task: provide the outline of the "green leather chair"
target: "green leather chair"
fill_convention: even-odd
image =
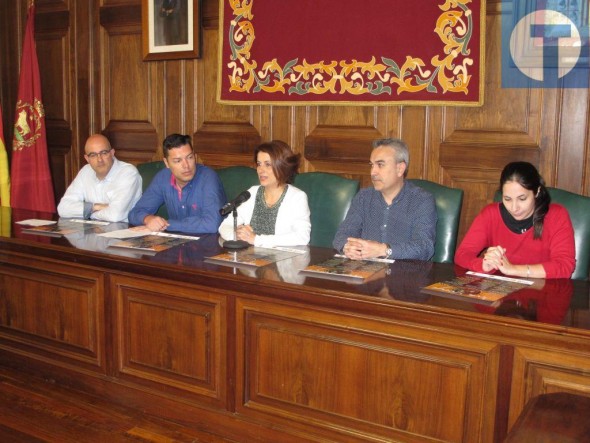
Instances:
[[[154,161],[152,162],[142,163],[137,165],[137,168],[142,178],[142,192],[146,192],[145,191],[153,179],[156,174],[161,170],[166,168],[164,161]]]
[[[146,192],[145,191],[153,179],[156,174],[161,170],[166,168],[165,162],[161,161],[152,161],[154,162],[149,162],[138,164],[137,168],[142,179],[142,192]],[[166,219],[169,217],[167,211],[166,206],[162,205],[158,210],[156,214]]]
[[[555,188],[547,187],[553,203],[557,203],[563,206],[568,210],[573,226],[574,230],[576,254],[576,266],[572,275],[572,279],[584,280],[588,279],[588,274],[590,263],[590,197],[588,197]]]
[[[340,224],[345,218],[353,198],[358,191],[360,185],[357,180],[344,178],[335,174],[316,172],[300,173],[295,177],[294,186],[306,192],[311,213],[311,236],[310,245],[326,247],[331,247],[336,232]]]
[[[590,212],[590,197],[584,196],[556,188],[547,187],[552,203],[558,203],[567,209],[574,229],[576,256],[576,266],[571,277],[572,279],[583,280],[588,279],[590,263],[590,219],[588,215]],[[500,202],[502,198],[501,192],[497,191],[494,196],[494,202]]]
[[[227,200],[230,201],[236,197],[242,192],[255,185],[259,184],[258,176],[256,170],[252,168],[244,166],[233,166],[229,167],[218,169],[216,171],[223,185]]]
[[[460,189],[452,188],[429,181],[418,179],[409,179],[408,181],[432,193],[435,199],[438,220],[436,230],[435,252],[432,261],[442,263],[453,263],[457,241],[461,210],[464,192]]]

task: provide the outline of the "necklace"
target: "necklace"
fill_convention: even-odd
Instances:
[[[263,193],[265,205],[269,208],[271,208],[277,204],[281,199],[282,195],[284,194],[287,187],[285,186],[284,185],[282,189],[278,188],[276,189],[280,189],[280,193],[279,193],[275,196],[276,195],[271,195],[270,191],[267,195],[267,190],[264,186],[263,191]]]

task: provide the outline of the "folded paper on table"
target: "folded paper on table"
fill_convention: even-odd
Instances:
[[[27,220],[18,221],[14,223],[21,225],[34,226],[40,226],[53,225],[57,223],[57,221],[52,220],[32,219],[25,219]]]

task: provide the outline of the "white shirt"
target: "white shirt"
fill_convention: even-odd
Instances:
[[[128,213],[142,195],[142,180],[136,167],[128,163],[120,161],[114,158],[113,164],[108,174],[103,180],[99,180],[89,164],[83,167],[66,191],[57,208],[60,217],[68,217],[87,218],[89,210],[94,203],[101,203],[108,204],[107,208],[94,212],[88,216],[92,219],[113,222],[123,221],[127,222]]]
[[[264,247],[306,245],[309,243],[311,230],[310,213],[307,196],[305,192],[289,184],[287,191],[278,211],[275,226],[275,235],[255,235],[254,246]],[[255,204],[256,196],[259,186],[252,186],[249,191],[252,197],[237,208],[237,224],[240,225],[244,224],[249,225],[252,217]],[[233,214],[230,213],[223,221],[219,229],[220,234],[224,239],[229,240],[234,239],[233,220]]]

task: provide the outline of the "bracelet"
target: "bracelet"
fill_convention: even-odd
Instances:
[[[530,267],[527,263],[526,268],[527,266],[527,275],[526,275],[528,279],[530,276]]]

